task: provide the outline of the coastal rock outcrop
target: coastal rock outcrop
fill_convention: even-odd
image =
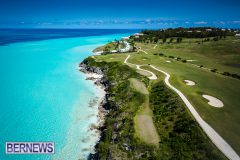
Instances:
[[[87,80],[93,80],[95,81],[94,84],[100,86],[104,87],[105,93],[106,93],[103,100],[102,101],[99,108],[99,116],[102,122],[98,125],[98,127],[92,125],[91,128],[92,129],[98,129],[98,130],[100,133],[100,142],[103,137],[103,131],[106,129],[104,125],[104,120],[111,106],[109,102],[109,97],[108,89],[111,84],[109,82],[107,78],[104,74],[107,71],[105,71],[98,67],[90,66],[88,66],[83,60],[83,62],[79,64],[79,70],[84,73],[87,74],[93,74],[101,75],[97,78],[91,77],[89,78],[88,76]],[[95,153],[90,153],[88,157],[88,160],[99,160],[100,158],[98,153],[97,152]],[[96,146],[98,145],[97,143]]]

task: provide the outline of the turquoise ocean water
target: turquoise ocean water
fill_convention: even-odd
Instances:
[[[127,35],[125,34],[114,34],[116,35],[95,36],[75,38],[67,38],[24,42],[14,43],[4,46],[0,46],[0,160],[46,160],[50,159],[69,160],[85,159],[92,149],[98,138],[89,128],[92,123],[96,123],[97,119],[97,107],[89,107],[89,102],[100,95],[99,90],[94,86],[93,82],[85,80],[85,75],[78,71],[78,64],[85,58],[92,55],[91,50],[110,41]],[[5,142],[9,141],[50,141],[55,143],[55,155],[5,155]]]

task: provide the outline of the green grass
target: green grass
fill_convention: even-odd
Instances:
[[[236,67],[231,67],[230,64],[239,64],[240,62],[239,58],[240,56],[239,50],[240,40],[230,37],[225,40],[206,42],[202,44],[193,43],[189,44],[187,39],[184,43],[176,44],[158,44],[155,50],[153,48],[154,44],[150,45],[144,44],[136,44],[141,46],[141,48],[149,53],[148,55],[141,53],[132,53],[132,55],[128,62],[138,64],[151,64],[171,74],[170,83],[186,95],[188,99],[199,113],[203,119],[207,121],[236,151],[240,155],[240,107],[239,103],[240,87],[240,80],[207,71],[191,65],[191,63],[202,65],[209,68],[215,68],[219,71],[227,71],[233,73],[240,73],[240,69]],[[211,95],[223,101],[225,107],[221,108],[215,108],[208,105],[206,100],[201,96],[203,93]],[[118,61],[123,62],[127,55],[128,54],[117,54],[111,55],[97,57],[97,59],[110,62],[113,61]],[[183,59],[193,59],[198,61],[192,62],[183,63],[170,58],[168,58],[169,55],[176,57],[180,57]],[[184,81],[186,79],[196,82],[196,85],[191,87],[186,85]],[[153,53],[163,53],[168,57],[155,55]],[[167,59],[173,62],[171,63],[166,63]],[[155,70],[150,70],[155,73],[158,74]],[[114,57],[116,59],[110,59],[110,57]]]
[[[106,45],[98,47],[99,48],[94,49],[94,52],[100,51],[111,50],[109,51],[113,50],[116,50],[117,48],[118,47],[116,42],[109,42],[111,43],[107,43]]]
[[[187,39],[185,43],[174,44],[170,44],[158,45],[157,50],[145,48],[151,53],[155,52],[158,53],[163,53],[168,56],[181,57],[182,59],[191,60],[198,60],[190,63],[192,63],[205,66],[209,68],[215,68],[222,71],[226,71],[234,73],[240,73],[240,68],[234,67],[230,67],[240,63],[240,39],[237,39],[232,37],[228,37],[228,38],[224,40],[220,40],[216,42],[212,41],[208,42],[204,42],[203,44],[193,43],[189,43],[188,44]]]
[[[132,88],[134,89],[138,92],[141,93],[146,96],[145,101],[141,106],[139,110],[134,118],[134,125],[136,133],[136,134],[140,139],[148,144],[153,144],[157,146],[158,146],[159,142],[159,136],[156,129],[152,119],[153,113],[152,115],[152,111],[149,106],[149,93],[144,83],[143,83],[137,79],[133,78],[131,78],[130,80],[129,78]]]
[[[130,83],[132,87],[132,88],[136,89],[136,91],[141,93],[145,95],[148,95],[149,93],[144,83],[143,83],[137,79],[133,78],[132,78],[128,80],[130,81]]]
[[[161,150],[160,152],[162,159],[183,159],[181,160],[190,159],[225,159],[222,155],[217,149],[212,149],[216,147],[211,143],[207,137],[203,132],[191,115],[191,114],[185,107],[183,103],[179,97],[173,91],[169,89],[165,86],[163,81],[157,81],[152,85],[150,95],[150,105],[153,111],[154,119],[156,126],[161,138],[160,146]]]
[[[96,147],[96,149],[100,159],[152,159],[221,159],[226,159],[211,143],[204,135],[201,131],[196,122],[195,122],[174,93],[169,91],[166,86],[161,85],[163,92],[155,92],[156,85],[152,85],[147,78],[139,74],[133,69],[128,66],[118,62],[112,62],[113,60],[108,56],[100,56],[93,58],[89,57],[83,61],[87,65],[101,68],[104,72],[109,84],[109,88],[107,88],[108,94],[108,102],[107,106],[109,110],[109,113],[106,118],[100,142]],[[180,128],[184,125],[188,125],[181,131],[172,129],[171,134],[177,138],[173,138],[166,136],[169,132],[164,136],[164,140],[160,138],[159,148],[155,145],[149,144],[138,138],[136,130],[134,126],[134,117],[137,115],[150,115],[154,116],[154,123],[157,128],[158,134],[162,134],[159,129],[161,129],[158,117],[165,115],[169,113],[170,117],[173,114],[182,115],[181,121],[177,121],[177,123],[172,123],[173,128]],[[160,112],[163,105],[164,106],[166,101],[170,101],[175,103],[175,111],[167,110],[171,112]],[[143,92],[139,92],[139,87],[142,88],[144,86],[151,86],[150,100]],[[131,82],[132,79],[137,80],[139,84],[132,85]],[[151,101],[151,106],[155,113],[152,113],[147,102]],[[131,148],[126,151],[126,143]],[[157,99],[163,97],[164,97],[164,101],[159,100]],[[192,140],[188,141],[184,137],[188,137]],[[105,57],[110,62],[103,61]],[[179,113],[183,110],[184,115]],[[118,55],[122,57],[127,55]],[[189,127],[188,123],[192,124]]]

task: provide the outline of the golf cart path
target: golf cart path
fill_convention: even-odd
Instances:
[[[194,117],[203,130],[211,140],[217,147],[228,159],[233,160],[240,160],[240,158],[238,155],[228,143],[211,127],[208,123],[204,121],[192,105],[188,100],[184,94],[170,84],[169,79],[170,79],[170,75],[168,73],[157,68],[152,65],[150,65],[150,67],[166,75],[164,81],[168,87],[169,87],[180,96],[180,97],[188,108],[191,113]],[[126,61],[130,58],[130,55],[128,55],[124,62],[126,64],[131,64]],[[132,65],[141,66],[139,65],[133,64],[131,63]],[[155,74],[151,72],[153,74],[157,77]],[[138,66],[137,69],[139,69]]]
[[[140,68],[141,66],[142,65],[131,64],[133,63],[128,63],[127,61],[130,56],[131,55],[128,55],[124,62],[126,64],[128,64],[135,65],[138,70],[141,70],[149,73],[153,76],[147,78],[154,80],[158,78],[157,77],[153,72]]]

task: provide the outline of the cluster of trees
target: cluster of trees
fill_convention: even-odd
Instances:
[[[229,30],[223,30],[218,28],[204,27],[197,27],[193,28],[177,28],[173,29],[173,28],[157,30],[144,30],[141,32],[145,35],[139,36],[139,38],[132,36],[131,38],[139,42],[147,42],[156,43],[161,39],[164,44],[169,37],[170,39],[169,43],[172,43],[175,37],[177,43],[180,43],[183,37],[184,38],[202,38],[217,37],[217,39],[225,38],[227,36],[232,36],[236,34],[233,31]]]
[[[240,79],[240,75],[233,73],[234,74],[227,72],[223,72],[222,75],[228,76],[233,78]]]
[[[191,38],[203,38],[221,36],[231,36],[235,34],[235,33],[230,30],[223,30],[218,28],[204,27],[197,27],[193,28],[178,28],[174,29],[170,28],[165,30],[145,30],[141,32],[145,35],[149,35],[156,36],[160,38],[180,37]]]
[[[180,57],[168,56],[168,58],[174,59],[178,61],[182,61],[183,63],[187,63],[187,60],[183,59]],[[154,53],[154,55],[157,55],[167,57],[165,54],[161,53]]]
[[[209,141],[199,127],[197,123],[189,114],[189,113],[178,96],[165,86],[163,81],[154,84],[151,89],[150,98],[150,104],[153,111],[153,116],[155,124],[157,130],[160,135],[161,139],[159,146],[160,149],[159,154],[161,155],[161,159],[177,159],[181,160],[190,159],[225,159],[220,152],[216,150],[214,146]]]
[[[223,75],[226,76],[238,79],[240,79],[240,75],[236,74],[237,73],[222,72],[218,72],[218,73]],[[178,61],[182,61],[183,63],[187,63],[187,60],[183,59],[180,57],[168,56],[168,58],[175,59]],[[154,55],[157,55],[167,57],[164,53],[154,53]],[[214,73],[218,71],[218,70],[214,68],[215,69],[210,69],[211,72],[215,72]],[[205,66],[201,65],[198,67],[202,68]]]

